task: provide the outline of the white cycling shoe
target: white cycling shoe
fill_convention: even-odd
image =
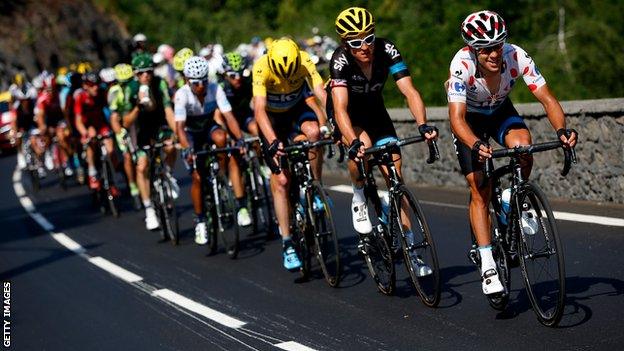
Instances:
[[[251,218],[247,209],[248,208],[243,207],[241,208],[240,208],[237,214],[237,219],[238,225],[243,227],[251,225]]]
[[[167,175],[171,183],[172,188],[171,190],[172,194],[171,194],[173,199],[176,200],[178,199],[180,192],[180,188],[176,179],[169,173]]]
[[[159,222],[154,209],[152,207],[148,207],[147,209],[146,207],[146,216],[145,221],[146,225],[146,229],[150,231],[158,229],[160,227]]]
[[[482,275],[482,287],[483,293],[487,295],[499,293],[503,292],[504,288],[500,280],[496,269],[491,268],[485,271]]]
[[[354,229],[360,234],[367,234],[372,232],[372,225],[370,219],[368,215],[368,209],[367,204],[363,202],[359,203],[352,202],[352,207],[351,205],[352,213],[352,218]]]
[[[206,245],[208,242],[207,224],[203,221],[199,222],[197,222],[195,228],[195,243],[199,245]]]

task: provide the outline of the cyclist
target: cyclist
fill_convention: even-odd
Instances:
[[[359,174],[356,162],[363,162],[365,148],[381,145],[397,138],[395,129],[384,104],[382,90],[390,73],[397,86],[406,99],[411,113],[414,117],[420,133],[428,140],[435,140],[437,136],[437,129],[426,124],[425,106],[418,91],[414,88],[408,68],[395,44],[389,39],[375,37],[375,23],[372,14],[364,8],[352,7],[342,11],[335,20],[336,31],[341,39],[341,45],[334,53],[330,62],[330,74],[331,104],[336,122],[343,137],[343,144],[349,146],[349,158],[348,167],[353,187],[352,210],[352,222],[361,239],[372,231],[372,225],[369,217],[363,186],[363,180],[358,180]],[[425,275],[431,272],[429,268],[420,264],[419,274]],[[401,158],[397,155],[395,164],[401,178]],[[388,182],[388,170],[382,167],[382,173]],[[410,224],[407,218],[403,218],[403,225],[409,228]],[[412,238],[408,233],[408,240]]]
[[[228,52],[223,56],[222,63],[223,61],[221,80],[221,85],[232,107],[232,111],[240,127],[245,131],[254,136],[259,136],[258,128],[251,105],[251,101],[253,96],[252,89],[252,83],[245,58],[238,53],[234,52]]]
[[[136,179],[146,215],[145,221],[147,230],[156,230],[160,225],[150,199],[149,160],[146,153],[139,149],[150,144],[157,139],[168,139],[172,137],[170,130],[163,135],[159,135],[164,127],[168,126],[175,133],[175,124],[172,106],[166,82],[153,74],[153,63],[151,55],[146,53],[139,53],[132,58],[132,65],[136,78],[128,83],[124,91],[124,106],[123,127],[127,129],[133,126],[136,130],[137,157],[136,164]],[[172,169],[176,158],[176,151],[173,145],[165,148],[166,156],[165,163]],[[173,187],[174,198],[179,194],[179,188],[174,178],[169,174]]]
[[[489,212],[488,207],[491,190],[491,183],[484,184],[484,177],[481,164],[491,157],[492,149],[488,143],[489,137],[493,138],[501,145],[508,147],[531,144],[531,136],[523,120],[519,115],[508,96],[518,79],[522,77],[530,90],[542,105],[558,137],[566,147],[574,147],[578,135],[574,130],[566,129],[565,117],[560,104],[550,91],[543,76],[530,56],[521,48],[513,44],[506,43],[508,32],[503,18],[495,12],[485,10],[469,14],[461,25],[461,37],[467,45],[456,53],[450,65],[450,76],[446,84],[451,128],[454,136],[454,142],[461,170],[467,181],[471,193],[469,211],[470,222],[478,245],[481,258],[482,288],[484,294],[491,294],[503,291],[503,287],[497,274],[495,261],[492,256]],[[532,165],[532,155],[526,155],[522,160],[522,170],[525,177],[529,176]]]
[[[12,134],[15,135],[22,133],[28,132],[36,127],[34,120],[34,103],[37,96],[36,89],[27,81],[22,73],[19,73],[14,76],[13,83],[9,86],[9,91],[11,95],[11,108],[15,113],[15,118],[12,123]],[[22,148],[22,138],[16,138],[16,145],[18,152],[17,158],[19,168],[22,169],[26,167],[26,160]],[[38,168],[39,176],[45,176],[45,171],[42,166]],[[36,145],[36,137],[31,135],[31,145]]]
[[[242,138],[241,130],[232,113],[232,109],[220,85],[208,81],[209,66],[207,60],[199,56],[193,56],[185,62],[184,73],[187,83],[177,91],[174,99],[175,107],[175,115],[179,140],[188,164],[192,164],[192,150],[199,151],[209,144],[213,144],[219,147],[226,147],[227,134],[214,119],[215,113],[219,110],[225,118],[228,128],[237,139]],[[204,179],[202,175],[203,168],[191,169],[192,179],[191,194],[195,215],[195,241],[199,246],[208,243],[207,223],[201,190]],[[226,162],[237,202],[237,221],[242,225],[249,225],[251,222],[248,211],[245,207],[244,194],[240,171],[234,157],[226,161],[223,157],[220,161],[223,170]]]
[[[124,169],[128,183],[130,194],[133,200],[135,209],[140,209],[142,204],[139,194],[139,190],[136,181],[135,169],[133,159],[126,141],[129,136],[128,130],[122,126],[122,118],[125,111],[125,107],[124,90],[127,85],[134,75],[132,68],[129,64],[121,63],[114,66],[114,82],[108,90],[107,100],[109,109],[111,113],[110,120],[111,127],[115,133],[118,148],[122,152],[124,160]],[[135,139],[136,143],[136,136],[134,132]]]
[[[67,164],[68,158],[70,154],[70,146],[68,142],[69,130],[69,125],[62,110],[59,95],[59,91],[54,74],[49,74],[42,78],[42,90],[37,99],[35,110],[35,119],[38,125],[40,132],[44,137],[46,141],[46,146],[50,145],[51,138],[56,137],[61,151],[60,156],[62,165],[65,175],[69,177],[73,175],[73,170]]]
[[[194,56],[194,52],[189,48],[184,48],[180,49],[174,56],[173,61],[173,66],[174,70],[178,73],[175,78],[176,80],[175,87],[174,91],[182,87],[186,82],[183,75],[184,64],[190,57]]]
[[[267,54],[263,55],[253,66],[253,95],[255,119],[268,145],[268,156],[273,157],[276,162],[284,154],[282,150],[285,143],[290,140],[297,141],[304,139],[314,142],[320,139],[319,123],[326,129],[326,117],[318,107],[319,114],[315,114],[305,101],[309,99],[315,104],[314,95],[325,105],[326,94],[323,88],[323,82],[308,54],[301,50],[292,39],[283,38],[273,42]],[[276,214],[283,243],[283,263],[285,268],[292,271],[297,270],[301,267],[301,262],[294,248],[289,230],[290,224],[288,198],[289,175],[283,172],[271,175],[271,186]],[[322,156],[319,150],[312,150],[310,156],[313,173],[316,179],[321,179]],[[308,84],[311,84],[314,94],[310,90]]]
[[[110,129],[106,121],[104,110],[106,104],[100,89],[100,80],[98,75],[94,72],[88,72],[82,76],[83,89],[76,93],[74,103],[75,124],[77,130],[81,136],[81,141],[84,145],[88,138],[89,139],[99,136],[105,135],[110,133]],[[94,146],[92,142],[87,146],[86,153],[87,171],[89,188],[93,190],[99,190],[101,185],[99,180],[94,158]],[[103,141],[109,155],[113,155],[114,148],[112,139],[108,138]],[[110,189],[115,193],[118,191],[113,187]]]

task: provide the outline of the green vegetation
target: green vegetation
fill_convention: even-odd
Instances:
[[[157,0],[149,1],[121,0],[95,0],[101,7],[123,19],[131,33],[140,31],[146,33],[154,42],[167,42],[178,48],[219,41],[228,49],[257,35],[262,37],[288,35],[299,37],[311,36],[311,27],[318,27],[321,34],[334,35],[333,22],[339,11],[350,6],[366,6],[376,17],[378,35],[392,39],[402,52],[411,70],[415,85],[420,90],[427,105],[443,105],[446,101],[443,85],[448,76],[448,65],[455,52],[463,46],[459,33],[459,25],[468,13],[485,8],[499,12],[506,20],[511,33],[509,41],[522,47],[533,56],[556,96],[563,100],[624,96],[624,57],[622,53],[624,26],[621,16],[624,11],[624,3],[620,0],[519,0],[513,1],[497,0],[480,2],[449,0],[378,0],[374,1],[296,0],[255,1],[251,0]],[[388,106],[405,106],[404,100],[391,82],[385,90]],[[511,97],[516,101],[535,101],[527,89],[518,88]],[[564,37],[559,37],[560,9],[565,11]]]

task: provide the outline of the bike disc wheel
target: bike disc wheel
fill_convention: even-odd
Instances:
[[[228,185],[228,180],[223,176],[219,176],[217,183],[220,200],[220,213],[219,213],[222,229],[221,236],[224,243],[227,255],[233,260],[237,257],[239,250],[239,228],[237,218],[237,210],[236,201],[233,194]]]
[[[315,253],[320,265],[326,281],[332,287],[337,287],[340,281],[341,268],[340,263],[340,254],[338,242],[331,209],[332,205],[331,201],[319,182],[314,180],[311,189],[309,203],[314,203],[315,197],[318,197],[323,205],[323,209],[316,209],[313,204],[311,214],[313,219],[312,224],[312,232],[314,236],[315,248]]]
[[[392,208],[391,221],[397,224],[393,228],[399,228],[402,242],[402,250],[404,258],[404,262],[413,284],[417,291],[423,303],[429,307],[433,307],[437,306],[440,300],[441,288],[440,276],[437,253],[431,232],[425,218],[424,213],[419,203],[412,193],[405,186],[401,186],[398,190]],[[410,224],[410,228],[406,228],[399,215],[401,208]],[[410,229],[413,234],[413,242],[407,239],[406,234]]]
[[[518,237],[517,242],[521,267],[527,292],[535,313],[539,321],[546,326],[557,326],[563,314],[566,294],[565,289],[565,268],[562,247],[554,217],[550,206],[546,197],[539,187],[533,183],[529,182],[523,186],[519,192],[517,201],[518,207],[517,219]],[[533,217],[534,221],[527,222],[529,230],[523,230],[522,212]],[[532,225],[535,230],[530,230]]]

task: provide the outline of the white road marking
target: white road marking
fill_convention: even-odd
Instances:
[[[24,208],[29,214],[35,211],[35,208],[32,202],[29,197],[23,196],[18,198],[20,199],[19,200],[22,205]]]
[[[53,231],[55,226],[51,223],[44,217],[39,213],[37,212],[33,212],[29,214],[44,230],[49,231]]]
[[[220,324],[230,328],[236,329],[245,325],[246,323],[210,308],[186,297],[167,289],[161,289],[153,292],[152,295],[160,297],[175,304],[188,310],[203,316]]]
[[[553,211],[554,218],[561,220],[578,222],[611,226],[624,227],[624,219],[620,218],[590,215],[558,211]],[[467,206],[447,203],[428,201],[420,201],[422,204],[452,208],[467,209]],[[352,194],[353,192],[352,187],[347,185],[336,185],[328,187],[328,189],[333,191]],[[387,194],[387,191],[379,191],[380,196]]]
[[[288,342],[284,342],[277,344],[274,345],[274,346],[281,349],[289,351],[315,351],[315,349],[310,348],[306,346],[293,341],[286,341]]]
[[[93,257],[88,260],[89,262],[104,270],[117,277],[129,283],[134,283],[143,280],[143,278],[105,259],[101,257]]]
[[[59,243],[63,246],[77,254],[84,254],[86,251],[86,249],[63,233],[51,233],[51,236]]]
[[[26,195],[25,189],[21,183],[22,182],[14,182],[14,186],[15,194],[16,194],[18,198],[20,198]]]

